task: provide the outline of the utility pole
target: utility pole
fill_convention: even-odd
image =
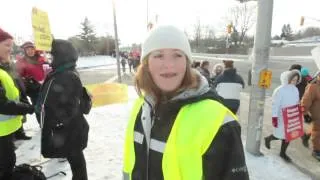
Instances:
[[[149,24],[149,0],[147,0],[147,14],[146,15],[147,21],[146,25],[147,23],[147,28]]]
[[[121,78],[120,63],[119,50],[118,37],[117,28],[116,15],[115,0],[112,0],[113,14],[114,21],[114,25],[115,41],[115,49],[117,62],[117,66],[118,82],[120,83],[122,82]]]
[[[253,53],[252,76],[252,86],[250,96],[250,100],[248,121],[248,125],[246,145],[246,150],[250,153],[254,155],[263,155],[260,151],[261,138],[263,125],[264,111],[266,89],[259,86],[259,80],[261,71],[267,70],[268,66],[269,54],[269,50],[271,38],[272,19],[273,9],[273,0],[258,0],[258,9],[256,29],[254,44]]]

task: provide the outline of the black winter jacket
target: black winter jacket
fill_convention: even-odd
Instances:
[[[244,155],[243,147],[241,139],[241,127],[237,121],[232,121],[222,125],[207,151],[202,158],[204,180],[248,180],[249,178]],[[142,108],[138,114],[134,130],[135,133],[142,134],[143,138],[142,142],[134,141],[135,155],[135,164],[132,175],[133,180],[163,180],[162,165],[162,158],[163,154],[161,152],[151,149],[147,153],[147,145],[142,123]],[[180,109],[185,105],[207,99],[211,99],[220,101],[220,99],[214,91],[208,91],[208,92],[199,96],[186,99],[169,102],[165,104],[160,104],[152,116],[153,124],[151,131],[151,138],[161,142],[165,144],[168,138],[176,117]]]
[[[215,79],[213,86],[216,90],[220,96],[224,97],[224,105],[230,109],[230,110],[236,114],[239,108],[240,104],[240,94],[241,90],[245,87],[245,84],[243,78],[237,73],[235,68],[231,68],[233,69],[225,69],[223,73],[217,77]]]
[[[40,106],[44,105],[44,112],[40,113],[43,115],[43,124],[41,144],[41,152],[45,157],[56,158],[66,157],[73,152],[77,153],[87,147],[89,126],[80,108],[80,100],[82,96],[82,83],[75,69],[75,63],[76,60],[69,57],[77,57],[76,52],[72,45],[69,42],[61,40],[55,40],[54,44],[60,48],[56,49],[54,45],[52,51],[53,53],[53,60],[56,65],[52,73],[48,75],[40,91],[40,100],[38,103],[38,111]]]

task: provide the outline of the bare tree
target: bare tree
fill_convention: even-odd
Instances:
[[[214,39],[215,41],[215,34],[213,28],[208,25],[202,27],[203,37],[201,41],[206,48],[213,47],[215,44]]]
[[[202,36],[202,29],[200,21],[200,20],[198,17],[196,24],[194,26],[194,39],[196,47],[199,48],[200,44],[200,42],[202,38],[203,34]]]
[[[308,27],[308,28],[304,30],[301,34],[303,38],[305,38],[315,36],[320,36],[320,28],[316,27]]]
[[[214,39],[215,35],[213,28],[208,25],[207,25],[202,28],[204,33],[203,34],[204,37],[202,38],[207,39]]]
[[[249,5],[246,3],[242,3],[230,9],[228,15],[227,14],[228,23],[232,22],[233,26],[233,33],[231,37],[237,46],[238,42],[241,45],[248,31],[252,28],[256,21],[256,15],[255,17],[257,7],[255,6],[257,5]]]

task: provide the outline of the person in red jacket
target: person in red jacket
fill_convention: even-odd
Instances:
[[[44,69],[44,64],[45,66],[46,62],[45,58],[40,55],[40,51],[37,51],[35,45],[31,42],[27,41],[20,47],[24,50],[25,54],[23,58],[17,60],[16,64],[16,68],[18,73],[22,79],[24,83],[27,96],[29,96],[33,105],[36,105],[41,85],[43,82],[45,78],[46,73]],[[37,117],[38,123],[40,118],[37,115]]]

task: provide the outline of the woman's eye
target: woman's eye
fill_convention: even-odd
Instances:
[[[154,55],[154,58],[162,58],[164,56],[161,54],[157,54],[159,55]]]
[[[174,56],[179,58],[182,57],[183,57],[183,55],[178,53],[177,52]]]

